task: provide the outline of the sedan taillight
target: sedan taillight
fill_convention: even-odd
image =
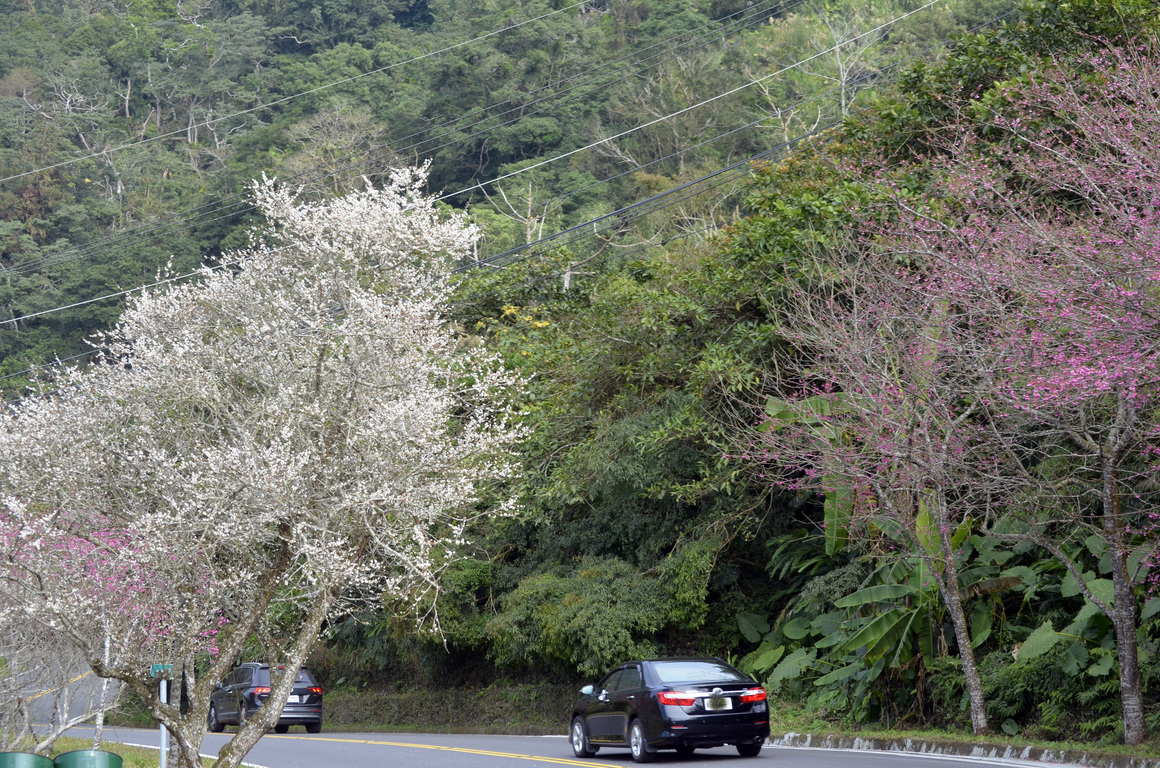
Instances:
[[[763,688],[757,687],[742,692],[740,699],[742,703],[752,703],[766,700],[767,696],[766,692]]]
[[[659,703],[686,707],[693,706],[697,698],[695,694],[687,692],[659,692],[658,697]]]

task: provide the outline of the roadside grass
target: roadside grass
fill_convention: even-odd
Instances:
[[[328,730],[381,732],[490,733],[517,735],[545,735],[565,733],[570,707],[578,696],[574,685],[494,684],[485,688],[451,688],[372,691],[336,690],[324,696],[324,728]]]
[[[120,744],[103,740],[100,749],[121,756],[123,761],[123,768],[158,768],[160,762],[157,750]],[[83,738],[61,737],[57,741],[50,757],[55,758],[64,753],[74,751],[92,749],[92,738]],[[203,766],[210,766],[214,764],[212,760],[202,759]]]

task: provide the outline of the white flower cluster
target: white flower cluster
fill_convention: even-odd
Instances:
[[[286,653],[350,596],[436,585],[439,570],[451,560],[484,486],[503,482],[511,474],[510,447],[519,436],[509,417],[521,384],[494,357],[465,343],[442,319],[439,308],[449,294],[448,264],[468,253],[476,234],[461,216],[442,214],[422,191],[426,169],[397,171],[388,189],[360,192],[329,202],[303,203],[267,179],[254,185],[254,197],[269,219],[233,270],[206,270],[201,281],[144,294],[98,342],[106,349],[97,365],[65,375],[55,395],[26,400],[0,422],[0,486],[6,525],[18,531],[47,528],[91,541],[101,531],[117,533],[98,546],[112,573],[138,573],[147,605],[120,605],[120,621],[105,624],[115,649],[103,673],[123,678],[147,675],[150,662],[180,662],[211,647],[223,656],[222,673],[249,633],[268,626],[266,613],[274,601],[296,600],[303,622],[285,633]],[[49,622],[96,646],[104,641],[92,629],[114,600],[102,591],[70,583],[67,559],[55,558],[63,578],[24,581],[14,570],[7,582],[10,604],[36,605]],[[28,546],[20,548],[28,574],[40,566]]]

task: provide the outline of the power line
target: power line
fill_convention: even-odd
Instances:
[[[623,137],[699,108],[746,89],[833,52],[842,46],[877,32],[912,15],[937,4],[943,0],[931,0],[927,4],[901,15],[870,30],[771,73],[692,105],[576,149],[568,151],[490,180],[478,183],[453,193],[445,194],[436,199],[443,200],[458,196],[513,177]]]
[[[561,247],[577,240],[576,233],[587,237],[587,229],[592,228],[594,234],[598,233],[597,224],[610,221],[620,224],[654,212],[661,207],[651,204],[675,194],[680,194],[679,203],[693,196],[686,191],[718,177],[726,177],[726,181],[715,183],[706,189],[717,188],[733,178],[727,178],[737,170],[765,160],[774,155],[796,150],[801,143],[814,139],[834,129],[841,123],[839,119],[831,123],[745,159],[612,212],[482,260],[457,268],[453,273],[461,273],[480,268],[491,267],[501,269],[529,258],[535,253],[515,259],[518,254],[537,251],[542,254],[547,246]],[[767,116],[653,161],[643,167],[659,162],[730,134],[758,124],[769,118]],[[941,46],[941,44],[913,54],[891,65],[887,70],[895,70]],[[972,33],[1003,20],[1016,12],[1010,11],[967,30]],[[797,109],[805,104],[835,92],[841,86],[836,86],[822,93],[796,103],[788,109]],[[546,201],[550,203],[624,175],[620,174]],[[555,243],[562,237],[568,238],[562,243]]]
[[[589,236],[588,229],[597,234],[610,228],[598,229],[601,222],[615,222],[620,225],[681,202],[747,175],[752,164],[768,158],[775,154],[793,151],[801,143],[817,137],[837,125],[836,122],[676,187],[528,244],[514,248],[479,262],[475,262],[453,270],[453,275],[483,267],[502,269],[543,252],[545,246],[563,247]],[[202,273],[207,269],[216,269],[240,263],[236,261],[208,267],[139,287],[7,320],[0,320],[0,324],[22,320],[126,295],[136,291],[192,277]],[[653,162],[658,162],[765,120],[767,117],[679,151]],[[0,381],[39,369],[50,367],[56,364],[45,364],[0,377]],[[894,70],[904,63],[937,48],[933,46],[891,66]],[[1006,18],[1008,13],[977,26],[973,31]],[[820,98],[824,93],[796,103],[790,108],[795,109],[803,104]],[[91,355],[100,350],[94,350],[64,359],[69,360]],[[675,236],[667,239],[661,245],[679,238]],[[672,198],[675,202],[663,202]],[[657,247],[654,243],[646,247]]]
[[[211,126],[223,121],[248,114],[337,86],[346,84],[363,78],[451,51],[549,17],[584,5],[588,0],[581,0],[576,3],[524,21],[419,56],[325,84],[269,102],[201,123],[194,123],[184,128],[115,147],[98,153],[94,153],[34,169],[0,179],[1,183],[80,162],[84,160],[95,159],[104,155],[184,133],[191,129]]]
[[[72,251],[61,254],[53,254],[16,265],[10,272],[16,274],[28,274],[39,269],[75,260],[103,248],[143,234],[157,236],[173,229],[219,213],[224,214],[200,223],[206,224],[253,210],[253,206],[240,194],[235,194],[213,203],[208,203],[193,209],[190,214],[208,208],[200,214],[169,217],[163,221],[137,228],[129,232],[111,235],[83,245]],[[521,112],[519,117],[482,130],[451,142],[447,142],[427,151],[432,154],[460,142],[465,142],[516,122],[520,119],[541,113],[546,107],[524,113],[529,106],[554,99],[586,84],[583,80],[576,85],[501,113],[482,118],[465,127],[470,129],[496,118],[517,111]],[[724,28],[718,28],[712,33],[700,37],[715,39],[742,31],[756,19],[764,19],[764,13],[781,6],[778,1],[771,5],[737,12],[731,15],[748,14],[750,18],[736,19]],[[599,69],[611,64],[637,57],[640,53],[669,43],[716,24],[707,24],[600,65]],[[395,154],[403,154],[417,150],[424,145],[462,129],[453,127],[453,124],[443,124],[444,132],[436,136],[430,136],[411,145],[387,150]],[[703,43],[679,52],[632,72],[627,76],[636,76],[654,67],[706,46],[708,42]],[[509,99],[469,112],[465,117],[480,114],[515,100]],[[325,178],[322,173],[305,180],[306,185],[318,182]],[[357,166],[358,162],[353,160],[338,170],[348,171]],[[614,77],[621,75],[630,68],[626,66],[610,74]],[[392,139],[391,143],[420,136],[419,132],[399,139]],[[605,87],[610,83],[604,83],[590,91],[580,94],[581,97],[589,95],[600,87]],[[586,73],[589,81],[597,80],[590,71]],[[294,176],[284,181],[291,184],[300,177]],[[556,107],[577,97],[574,96],[557,103]],[[806,1],[797,0],[789,10]],[[539,93],[549,87],[545,86],[530,93]],[[339,177],[345,181],[358,174]],[[580,76],[575,75],[560,82],[567,82]],[[375,159],[373,151],[364,155]],[[696,42],[698,38],[694,37],[688,45]],[[656,55],[643,60],[653,59]]]
[[[443,201],[546,165],[627,135],[676,116],[681,115],[784,73],[832,52],[842,46],[877,32],[901,20],[941,2],[941,0],[932,0],[925,5],[903,14],[859,35],[837,44],[804,59],[795,62],[769,74],[690,106],[611,136],[547,159],[488,181],[479,183],[452,193],[447,193],[436,198],[439,201]],[[89,304],[126,295],[140,288],[135,288],[73,303],[65,306],[41,311],[20,317],[0,320],[0,324],[11,323]],[[660,194],[635,203],[621,210],[637,210],[640,205],[700,182],[707,178],[714,177],[727,169],[723,169],[707,176]],[[569,232],[609,218],[612,214],[608,214],[594,220],[563,231]],[[727,167],[733,169],[750,162],[766,153],[758,155]],[[195,271],[183,277],[191,277],[199,273]],[[150,287],[161,283],[156,283],[146,287]],[[168,282],[179,278],[171,278]],[[552,237],[558,237],[561,233]]]

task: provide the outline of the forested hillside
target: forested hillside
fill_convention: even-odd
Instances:
[[[311,663],[333,687],[487,684],[498,679],[590,680],[625,657],[711,653],[738,662],[784,700],[836,718],[1138,743],[1160,729],[1156,343],[1159,5],[1151,0],[800,2],[796,0],[395,0],[312,3],[29,2],[0,2],[0,376],[11,399],[60,360],[86,361],[86,336],[115,320],[126,290],[182,276],[243,246],[255,214],[247,185],[264,174],[317,200],[384,183],[392,166],[430,164],[430,188],[481,228],[475,255],[458,264],[450,322],[500,355],[527,382],[519,472],[510,482],[520,510],[471,530],[476,555],[448,566],[439,605],[442,636],[432,636],[396,605],[332,621]],[[984,279],[965,267],[980,253],[1005,255]],[[1111,319],[1103,324],[1052,324],[1074,316]],[[1010,342],[995,354],[983,337]]]
[[[29,367],[86,351],[81,339],[116,318],[121,302],[116,298],[40,314],[154,281],[162,269],[179,275],[243,242],[251,212],[245,184],[265,173],[302,188],[307,196],[335,195],[382,179],[391,164],[431,162],[432,186],[457,207],[469,206],[485,229],[481,254],[497,253],[699,176],[826,123],[891,63],[996,15],[1003,8],[960,2],[888,23],[919,4],[829,6],[821,13],[797,0],[744,3],[633,0],[507,3],[466,0],[406,2],[269,4],[195,3],[11,3],[0,6],[0,198],[3,281],[2,369],[8,396],[21,393]],[[622,134],[807,58],[813,61],[692,111],[585,150],[597,140]],[[688,210],[686,226],[724,223],[733,209]],[[833,44],[866,33],[834,59]],[[531,166],[536,168],[493,185],[476,185]],[[825,96],[796,110],[795,104],[821,93]]]

